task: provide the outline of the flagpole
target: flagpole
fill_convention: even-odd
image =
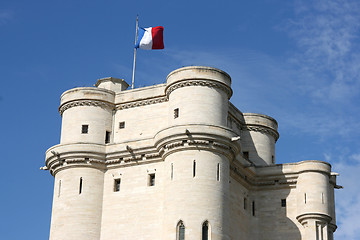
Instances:
[[[136,55],[137,48],[135,46],[137,42],[138,28],[138,16],[137,14],[136,25],[135,41],[134,46],[134,57],[133,66],[132,81],[131,89],[135,88],[134,87],[135,71]]]

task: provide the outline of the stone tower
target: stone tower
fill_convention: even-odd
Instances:
[[[46,151],[46,167],[55,178],[50,239],[103,239],[176,239],[231,240],[253,239],[315,239],[330,240],[335,229],[334,190],[337,186],[335,176],[329,164],[321,161],[305,161],[288,164],[275,164],[275,144],[278,138],[277,121],[266,115],[240,112],[229,100],[232,95],[230,75],[218,69],[198,66],[177,69],[169,74],[166,83],[127,91],[128,84],[123,79],[111,78],[99,79],[95,86],[71,89],[62,94],[59,110],[62,117],[61,142]]]

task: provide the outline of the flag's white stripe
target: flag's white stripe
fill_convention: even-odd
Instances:
[[[152,49],[153,42],[152,37],[152,27],[148,27],[150,28],[144,28],[145,30],[145,32],[140,42],[139,46],[141,49],[145,49],[148,50]]]

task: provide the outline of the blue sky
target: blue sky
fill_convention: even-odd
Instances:
[[[241,111],[267,114],[275,118],[279,124],[280,138],[277,143],[276,162],[283,163],[313,159],[330,161],[335,172],[339,172],[338,182],[345,189],[336,191],[338,229],[335,234],[335,239],[360,239],[360,227],[358,220],[360,213],[360,194],[357,177],[360,170],[360,31],[360,2],[349,0],[278,1],[274,0],[242,1],[171,1],[123,1],[37,0],[31,1],[11,0],[0,0],[0,131],[1,161],[0,188],[2,193],[0,203],[0,239],[48,239],[50,223],[53,185],[53,178],[48,172],[39,170],[44,164],[44,151],[60,141],[61,118],[57,110],[61,93],[71,88],[81,86],[92,86],[98,78],[112,76],[131,81],[136,14],[140,16],[140,27],[164,25],[165,51],[138,51],[135,87],[146,86],[165,82],[167,74],[180,67],[191,65],[204,65],[220,68],[231,75],[234,94],[231,100]]]

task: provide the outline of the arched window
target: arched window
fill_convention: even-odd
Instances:
[[[176,239],[179,240],[185,240],[185,225],[184,225],[182,220],[180,220],[177,225],[177,235]]]
[[[210,227],[208,221],[205,221],[202,225],[202,240],[210,240]]]

